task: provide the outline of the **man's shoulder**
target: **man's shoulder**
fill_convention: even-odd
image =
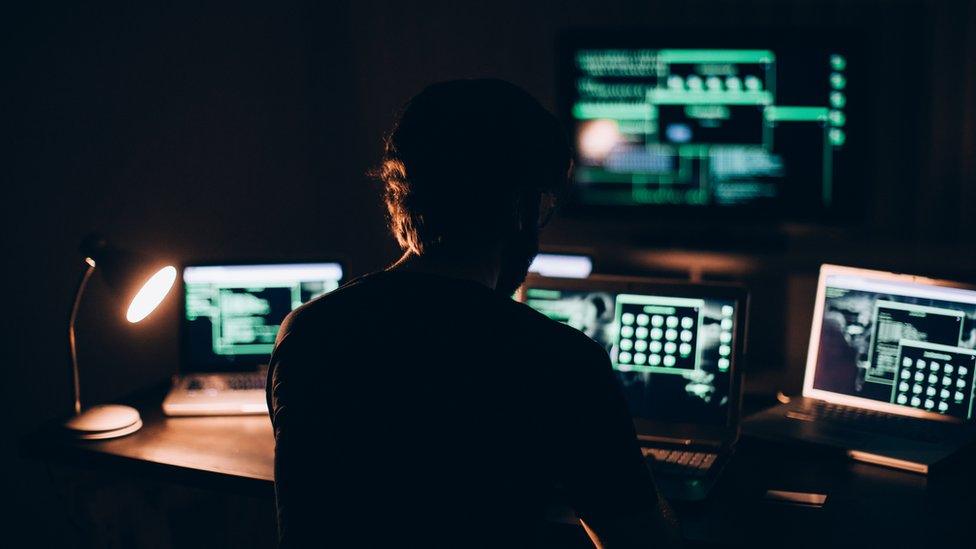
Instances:
[[[359,293],[360,280],[356,280],[335,290],[317,297],[296,308],[287,315],[280,326],[277,338],[278,344],[287,337],[300,332],[311,333],[316,331],[341,316],[341,308],[350,306],[350,298],[355,299],[355,294]]]
[[[465,297],[469,299],[456,305],[468,311],[474,306],[484,308],[497,323],[514,329],[515,337],[527,338],[528,343],[538,342],[550,349],[558,349],[561,354],[592,356],[606,353],[600,345],[578,330],[548,317],[525,304],[501,295],[492,295],[489,291],[478,292],[466,288]],[[290,313],[282,323],[278,336],[279,344],[286,336],[294,339],[301,334],[315,338],[315,334],[332,325],[343,322],[347,312],[362,311],[363,307],[379,299],[388,300],[387,290],[404,290],[399,287],[384,288],[384,282],[389,282],[385,276],[373,274],[357,279],[332,292],[318,297],[300,306]]]
[[[562,354],[589,357],[596,355],[606,356],[606,352],[602,346],[580,331],[568,325],[550,318],[527,305],[513,300],[510,304],[514,315],[518,315],[526,328],[525,335],[532,334],[542,338],[548,345],[555,343]]]

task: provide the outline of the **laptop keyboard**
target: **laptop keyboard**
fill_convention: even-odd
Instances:
[[[643,455],[647,458],[651,458],[652,470],[657,473],[687,476],[705,476],[717,458],[717,454],[711,453],[655,448],[641,448]]]
[[[813,419],[836,425],[848,429],[863,431],[927,442],[939,442],[945,439],[945,432],[946,426],[934,421],[930,421],[877,411],[850,407],[817,401],[805,412],[809,413]]]
[[[266,380],[263,376],[249,375],[242,375],[240,376],[233,376],[227,379],[228,387],[232,390],[264,390],[266,385]]]
[[[218,376],[197,376],[190,379],[187,385],[187,390],[192,391],[234,391],[261,390],[265,389],[266,379],[264,375],[260,374],[234,374],[236,375]]]

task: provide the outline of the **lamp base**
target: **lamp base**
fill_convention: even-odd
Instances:
[[[70,435],[80,439],[91,440],[100,440],[121,437],[138,431],[143,425],[139,412],[134,408],[122,405],[107,404],[94,406],[74,416],[63,425]]]

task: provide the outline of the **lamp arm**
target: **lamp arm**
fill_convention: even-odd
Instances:
[[[77,353],[75,331],[75,325],[78,312],[83,294],[89,280],[95,269],[95,261],[86,257],[86,262],[88,266],[81,278],[78,285],[69,318],[68,333],[69,348],[73,377],[74,405],[74,410],[76,415],[81,413],[80,389]]]

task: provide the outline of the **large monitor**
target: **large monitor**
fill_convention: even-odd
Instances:
[[[681,31],[574,32],[567,35],[560,46],[562,73],[560,84],[564,114],[570,123],[577,157],[574,172],[576,202],[581,206],[690,211],[740,212],[747,209],[783,220],[821,219],[845,216],[857,205],[861,182],[858,170],[863,163],[858,126],[863,123],[859,58],[850,41],[835,33],[748,31],[714,31],[700,29]]]
[[[803,395],[834,402],[923,417],[938,415],[971,420],[974,416],[974,377],[976,373],[976,289],[919,277],[825,265],[821,270]]]
[[[605,348],[617,373],[633,416],[646,421],[708,425],[723,427],[733,424],[738,409],[736,379],[733,375],[744,340],[746,296],[739,288],[722,286],[656,283],[635,279],[596,277],[584,280],[554,279],[531,276],[523,286],[521,298],[524,303],[549,317],[579,330]]]
[[[193,265],[183,269],[184,299],[182,335],[184,355],[183,368],[192,371],[247,371],[268,363],[281,322],[292,310],[314,298],[338,288],[344,272],[338,262],[316,263]]]

